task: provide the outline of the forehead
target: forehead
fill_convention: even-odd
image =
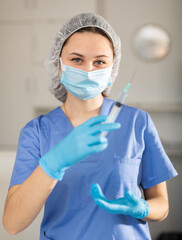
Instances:
[[[78,49],[76,50],[87,48],[87,50],[92,50],[101,51],[112,52],[113,55],[113,47],[111,41],[106,37],[98,33],[88,32],[77,32],[73,34],[68,38],[63,47],[62,50],[71,51],[74,49]]]

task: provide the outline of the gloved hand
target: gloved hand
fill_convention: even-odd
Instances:
[[[111,213],[116,214],[130,215],[131,216],[138,219],[142,219],[148,215],[150,211],[148,203],[143,199],[132,193],[133,192],[127,191],[125,193],[125,197],[114,200],[107,200],[104,195],[100,187],[97,183],[93,183],[91,187],[91,195],[97,205],[103,209]]]
[[[108,116],[98,116],[92,118],[80,125],[74,128],[70,134],[69,134],[60,142],[40,159],[39,163],[42,169],[50,176],[55,179],[60,180],[62,179],[65,170],[72,165],[82,160],[88,156],[88,155],[102,151],[107,147],[108,143],[106,137],[100,136],[100,133],[104,131],[109,131],[120,128],[120,123],[104,123]]]

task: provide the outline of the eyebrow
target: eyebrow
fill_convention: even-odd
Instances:
[[[75,55],[80,57],[84,57],[85,56],[79,53],[73,52],[68,55]],[[102,54],[103,55],[98,55],[94,57],[96,58],[103,57],[110,58],[106,55]]]

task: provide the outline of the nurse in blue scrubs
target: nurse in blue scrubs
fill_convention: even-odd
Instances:
[[[155,127],[148,113],[135,108],[124,105],[115,123],[105,123],[114,102],[108,96],[114,81],[118,73],[121,55],[120,40],[108,22],[100,16],[92,13],[85,13],[77,15],[65,23],[56,36],[54,44],[46,64],[50,75],[50,91],[63,103],[50,112],[32,120],[21,130],[15,163],[4,210],[3,221],[4,226],[9,233],[14,235],[22,231],[31,224],[44,205],[45,207],[40,232],[40,239],[62,240],[60,239],[74,240],[151,239],[147,221],[161,221],[167,217],[169,207],[166,180],[176,177],[177,173],[164,150]],[[107,137],[103,137],[100,133],[108,131]]]

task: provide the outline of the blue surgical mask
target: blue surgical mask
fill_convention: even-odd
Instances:
[[[61,80],[61,82],[65,87],[68,91],[78,98],[84,100],[94,98],[102,92],[109,86],[111,85],[111,78],[112,66],[104,69],[88,72],[75,68],[65,65],[62,63],[61,59],[60,59],[62,71]]]

